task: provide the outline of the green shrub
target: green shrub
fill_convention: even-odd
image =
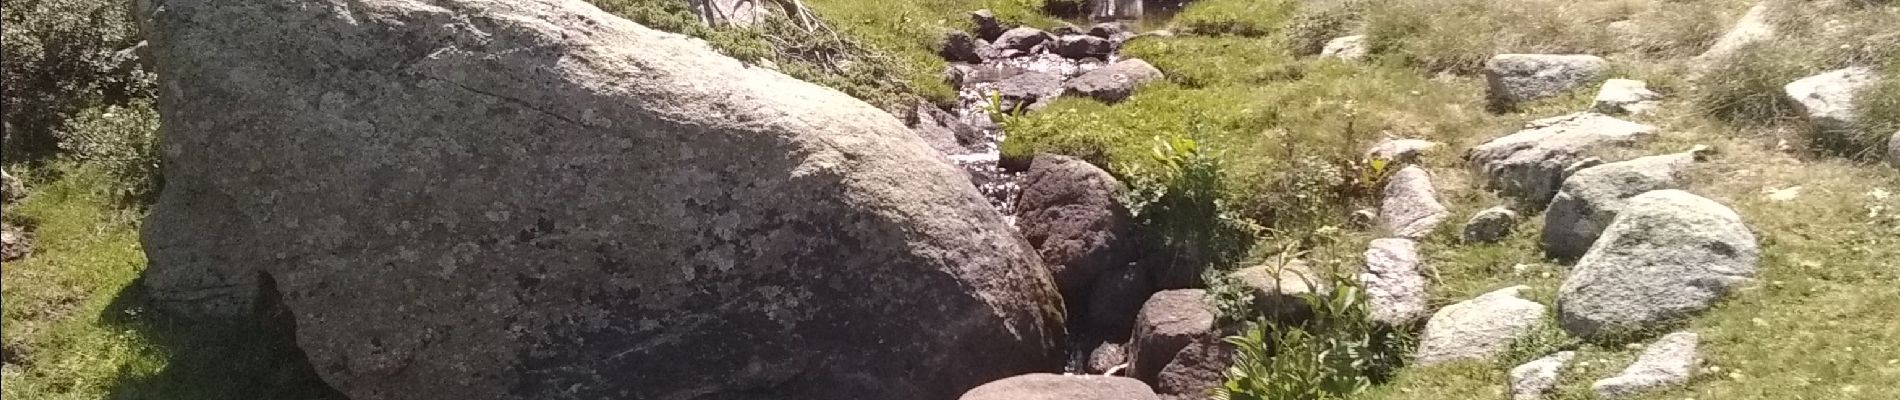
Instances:
[[[1314,318],[1298,324],[1280,326],[1265,319],[1251,324],[1240,334],[1226,339],[1236,347],[1235,362],[1227,371],[1225,383],[1209,393],[1213,398],[1221,400],[1307,400],[1347,398],[1391,377],[1402,364],[1411,347],[1409,334],[1402,330],[1394,330],[1371,321],[1365,293],[1356,279],[1337,274],[1328,277],[1333,288],[1330,292],[1311,294],[1304,298],[1314,312]]]
[[[4,87],[0,108],[4,108],[5,158],[9,160],[40,159],[51,155],[60,147],[53,133],[73,114],[87,108],[118,104],[152,97],[152,78],[136,61],[136,53],[129,51],[139,40],[138,28],[130,16],[131,1],[107,0],[8,0],[0,10],[0,23],[6,27],[0,31],[0,86]]]
[[[110,186],[117,198],[131,205],[149,204],[155,198],[162,181],[159,171],[158,137],[160,122],[158,114],[149,100],[139,100],[125,106],[107,106],[84,110],[67,122],[57,134],[62,151],[74,159],[97,168],[116,184]]]
[[[1218,35],[1263,36],[1279,30],[1282,25],[1293,13],[1299,2],[1289,0],[1202,0],[1190,4],[1175,16],[1174,23],[1185,33],[1200,35]]]

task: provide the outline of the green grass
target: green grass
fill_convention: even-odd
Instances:
[[[209,322],[172,319],[147,309],[135,282],[146,264],[137,235],[137,215],[123,210],[113,189],[118,183],[96,168],[59,164],[53,180],[35,186],[31,198],[5,207],[6,219],[32,225],[38,244],[32,256],[3,266],[4,334],[8,360],[0,379],[0,392],[7,398],[64,399],[308,399],[333,398],[302,362],[282,323],[269,324],[258,321]]]
[[[1291,0],[1203,0],[1196,3],[1176,15],[1173,23],[1184,33],[1200,35],[1221,35],[1262,36],[1277,31],[1284,22],[1293,14],[1298,2]]]

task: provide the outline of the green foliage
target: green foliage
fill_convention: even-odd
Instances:
[[[1608,31],[1586,21],[1567,1],[1551,0],[1396,0],[1369,9],[1365,19],[1369,50],[1374,54],[1390,55],[1402,61],[1433,71],[1447,71],[1464,74],[1480,71],[1485,61],[1497,53],[1600,53],[1613,45],[1614,39]]]
[[[1356,279],[1335,274],[1329,277],[1333,289],[1325,293],[1310,294],[1304,298],[1314,312],[1314,318],[1298,324],[1280,325],[1264,320],[1251,324],[1240,335],[1227,338],[1236,348],[1235,362],[1226,372],[1226,380],[1223,386],[1213,389],[1210,395],[1217,400],[1304,400],[1349,398],[1388,378],[1402,365],[1411,345],[1409,333],[1381,326],[1371,321],[1365,293]]]
[[[1136,165],[1124,165],[1116,169],[1125,174],[1130,190],[1125,193],[1124,203],[1131,209],[1149,250],[1166,256],[1166,269],[1201,271],[1204,275],[1212,271],[1230,270],[1247,252],[1259,228],[1228,210],[1223,166],[1221,161],[1205,152],[1196,141],[1186,136],[1175,136],[1170,138],[1155,137],[1151,156],[1158,167],[1146,168]]]
[[[152,77],[136,62],[137,54],[129,50],[139,41],[138,28],[130,16],[132,2],[109,0],[8,0],[0,10],[0,23],[6,27],[0,31],[0,85],[6,89],[0,96],[0,108],[4,108],[5,141],[3,154],[8,160],[43,159],[54,154],[59,146],[54,134],[69,117],[83,109],[123,103],[152,97]]]
[[[1888,139],[1900,130],[1900,62],[1892,62],[1881,72],[1881,79],[1857,94],[1854,100],[1854,109],[1861,114],[1858,122],[1863,126],[1860,130],[1843,139],[1842,153],[1867,159],[1877,159],[1883,156]]]
[[[1349,35],[1358,24],[1359,15],[1365,12],[1366,1],[1361,0],[1304,1],[1293,14],[1281,35],[1291,53],[1297,55],[1315,55],[1321,53],[1326,43],[1333,39]]]
[[[1691,104],[1702,113],[1732,124],[1758,126],[1783,121],[1797,116],[1797,106],[1783,92],[1784,85],[1816,71],[1794,55],[1766,44],[1745,46],[1726,62],[1716,64],[1705,74],[1722,78],[1703,81],[1691,95]]]
[[[1174,23],[1187,34],[1206,35],[1264,36],[1276,31],[1291,16],[1298,5],[1298,1],[1288,0],[1202,0],[1190,4],[1175,16]]]
[[[1190,88],[1201,88],[1257,84],[1298,79],[1300,71],[1298,62],[1284,51],[1276,38],[1240,37],[1152,37],[1133,40],[1120,49],[1122,55],[1147,61],[1163,71],[1167,71],[1168,79]]]
[[[138,205],[148,204],[155,199],[162,180],[159,170],[158,134],[160,122],[158,114],[150,100],[137,100],[125,106],[109,106],[84,110],[67,122],[57,134],[61,149],[67,156],[97,168],[116,184],[110,185],[111,194],[127,204]]]

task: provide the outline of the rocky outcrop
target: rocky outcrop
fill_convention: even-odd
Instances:
[[[1354,61],[1362,59],[1368,54],[1368,50],[1365,35],[1352,35],[1333,39],[1326,42],[1321,51],[1320,57],[1326,57],[1337,58],[1350,61]]]
[[[1697,161],[1698,155],[1695,151],[1675,154],[1645,157],[1582,169],[1565,180],[1559,193],[1553,198],[1546,212],[1542,239],[1547,257],[1563,260],[1575,260],[1587,251],[1602,232],[1624,208],[1629,198],[1655,190],[1682,188],[1685,183],[1687,169]]]
[[[992,379],[1059,368],[1064,335],[1060,297],[1036,255],[958,170],[889,114],[846,95],[720,55],[702,41],[646,28],[576,0],[169,0],[152,18],[151,42],[161,76],[165,189],[143,227],[142,244],[151,262],[141,281],[155,306],[167,311],[217,315],[240,314],[275,296],[295,319],[296,342],[325,381],[351,399],[838,398],[948,399]]]
[[[1544,398],[1546,393],[1555,387],[1559,381],[1562,371],[1575,357],[1576,353],[1572,351],[1564,351],[1512,368],[1509,372],[1509,379],[1510,399],[1515,400],[1540,400]]]
[[[1185,348],[1198,337],[1209,334],[1214,327],[1215,317],[1213,310],[1205,301],[1206,291],[1199,289],[1182,289],[1157,292],[1143,306],[1137,318],[1135,329],[1127,346],[1130,365],[1129,376],[1154,384],[1162,370]]]
[[[1449,210],[1439,202],[1429,172],[1417,165],[1404,167],[1389,176],[1382,194],[1382,201],[1377,219],[1381,228],[1385,233],[1394,237],[1417,239],[1425,237],[1431,233],[1450,216]]]
[[[1648,113],[1660,105],[1661,95],[1653,91],[1649,90],[1645,82],[1626,79],[1611,79],[1604,82],[1595,98],[1591,111],[1606,114],[1623,114],[1640,115]]]
[[[1230,274],[1235,281],[1247,288],[1251,293],[1255,310],[1273,320],[1290,323],[1303,321],[1311,317],[1312,311],[1305,298],[1310,295],[1329,292],[1331,283],[1327,277],[1316,274],[1305,260],[1294,260],[1282,265],[1264,264],[1237,270]]]
[[[1826,72],[1794,81],[1785,85],[1784,90],[1787,96],[1794,101],[1809,123],[1825,139],[1854,134],[1859,128],[1859,112],[1854,108],[1853,101],[1859,92],[1877,82],[1881,78],[1872,67],[1851,67]]]
[[[1366,268],[1358,277],[1366,292],[1370,316],[1376,322],[1397,326],[1404,326],[1417,320],[1425,314],[1428,299],[1426,289],[1427,281],[1420,270],[1421,266],[1416,242],[1409,239],[1389,238],[1373,240],[1364,257]]]
[[[1085,161],[1065,156],[1044,154],[1035,157],[1023,181],[1024,189],[1018,201],[1017,226],[1028,241],[1036,249],[1068,304],[1072,315],[1086,315],[1090,289],[1105,271],[1127,267],[1133,256],[1133,222],[1128,210],[1116,198],[1123,188],[1109,173]]]
[[[1440,310],[1427,322],[1416,356],[1418,365],[1430,365],[1459,360],[1483,360],[1502,354],[1517,340],[1529,334],[1538,323],[1543,321],[1547,310],[1544,305],[1519,297],[1519,292],[1530,288],[1526,286],[1516,286],[1491,292],[1472,299],[1450,305]]]
[[[1127,99],[1138,86],[1164,78],[1163,73],[1145,61],[1138,59],[1126,59],[1081,75],[1065,83],[1066,90],[1070,93],[1093,98],[1108,103],[1115,103]]]
[[[1754,236],[1731,209],[1711,200],[1678,190],[1658,190],[1630,198],[1623,211],[1572,270],[1560,288],[1557,301],[1562,326],[1573,334],[1587,338],[1648,328],[1707,309],[1737,285],[1753,278],[1760,253]]]
[[[999,380],[981,385],[962,395],[958,400],[1157,400],[1155,393],[1144,383],[1130,378],[1107,376],[1079,375],[1065,375],[1038,373],[1017,376]]]
[[[1567,175],[1592,152],[1609,147],[1627,147],[1654,136],[1657,128],[1597,113],[1579,113],[1533,121],[1519,132],[1492,140],[1471,149],[1465,159],[1472,165],[1487,187],[1516,202],[1515,210],[1542,210],[1556,193]]]
[[[1489,59],[1485,65],[1484,73],[1489,89],[1488,98],[1493,108],[1510,109],[1521,103],[1557,96],[1601,79],[1609,68],[1608,62],[1598,56],[1577,54],[1499,54]]]
[[[1208,391],[1224,384],[1224,372],[1232,365],[1236,348],[1225,340],[1218,332],[1209,332],[1198,337],[1181,351],[1160,371],[1154,386],[1156,392],[1163,400],[1206,400]]]
[[[1596,381],[1591,387],[1597,399],[1622,399],[1685,383],[1691,378],[1700,359],[1698,335],[1692,332],[1677,332],[1665,336],[1647,346],[1635,362],[1613,377]]]
[[[1467,243],[1495,243],[1511,235],[1520,221],[1518,213],[1506,207],[1499,206],[1486,209],[1474,214],[1466,223],[1462,230],[1462,240]]]

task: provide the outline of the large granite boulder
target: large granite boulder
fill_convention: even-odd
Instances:
[[[1136,321],[1136,325],[1127,347],[1130,366],[1128,375],[1153,384],[1163,368],[1194,340],[1213,331],[1215,320],[1214,310],[1206,301],[1207,291],[1199,289],[1179,289],[1155,293],[1143,306]]]
[[[1554,197],[1546,211],[1542,239],[1546,256],[1561,260],[1575,260],[1587,251],[1602,232],[1624,208],[1629,198],[1655,190],[1682,188],[1686,181],[1686,171],[1699,158],[1696,152],[1681,153],[1646,157],[1595,166],[1580,170],[1565,180],[1559,193]]]
[[[1109,173],[1085,161],[1067,156],[1043,154],[1035,157],[1023,179],[1023,191],[1017,202],[1018,226],[1024,236],[1038,251],[1073,314],[1087,314],[1086,310],[1076,312],[1088,303],[1091,287],[1105,271],[1126,267],[1133,256],[1134,226],[1130,213],[1117,197],[1123,186]]]
[[[1418,365],[1430,365],[1460,360],[1484,360],[1504,353],[1517,340],[1533,332],[1533,328],[1545,318],[1547,308],[1542,304],[1521,298],[1519,293],[1529,287],[1515,286],[1492,292],[1442,308],[1427,322],[1416,356]]]
[[[1516,202],[1515,210],[1542,210],[1556,193],[1567,175],[1594,151],[1612,147],[1627,147],[1656,135],[1657,128],[1596,113],[1578,113],[1534,121],[1518,132],[1486,142],[1471,149],[1466,155],[1467,160],[1489,188],[1500,191],[1502,195]]]
[[[156,308],[202,315],[239,315],[276,296],[295,319],[295,340],[323,379],[351,399],[848,398],[949,399],[987,381],[1061,366],[1064,337],[1061,298],[1036,256],[958,170],[889,114],[846,95],[720,55],[701,41],[636,25],[578,0],[170,0],[149,17],[161,88],[166,187],[142,229],[150,263],[142,281]]]
[[[1488,96],[1493,107],[1508,109],[1525,102],[1558,96],[1601,79],[1609,70],[1609,62],[1597,56],[1577,54],[1498,54],[1486,61],[1484,72],[1489,89]]]
[[[1651,328],[1707,309],[1735,287],[1755,276],[1760,253],[1755,237],[1732,210],[1712,200],[1677,190],[1658,190],[1631,198],[1620,214],[1572,270],[1559,289],[1558,306],[1561,325],[1571,333],[1585,338]]]
[[[1137,380],[1123,377],[1084,375],[1063,375],[1044,373],[1036,373],[1017,376],[999,380],[979,386],[962,395],[958,400],[1157,400],[1157,396],[1147,385]]]

